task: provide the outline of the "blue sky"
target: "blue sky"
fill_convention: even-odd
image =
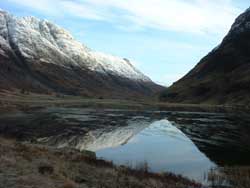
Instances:
[[[42,19],[46,19],[59,25],[70,31],[75,38],[94,50],[105,52],[114,55],[127,58],[134,62],[135,66],[157,83],[169,85],[183,76],[192,68],[197,64],[199,60],[220,43],[224,36],[228,31],[235,18],[242,12],[250,6],[249,0],[52,0],[0,0],[0,8],[5,10],[17,16],[34,16]]]

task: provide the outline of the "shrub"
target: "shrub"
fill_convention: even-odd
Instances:
[[[39,166],[38,169],[39,173],[43,175],[49,174],[47,175],[49,175],[53,174],[54,170],[54,169],[51,165],[47,164],[43,164]]]

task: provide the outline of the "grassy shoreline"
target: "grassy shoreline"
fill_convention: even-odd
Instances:
[[[153,187],[162,188],[197,188],[202,187],[200,184],[177,175],[169,173],[150,173],[145,166],[135,169],[123,166],[117,166],[112,163],[96,158],[91,152],[80,152],[76,150],[68,148],[60,149],[38,145],[23,143],[1,137],[0,138],[0,187],[24,188],[29,188],[33,187],[40,188],[47,187],[54,188],[83,188],[87,187],[100,188],[115,188],[119,187],[142,188],[149,188]]]

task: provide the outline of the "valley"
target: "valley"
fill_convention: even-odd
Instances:
[[[17,16],[0,9],[0,188],[11,188],[144,188],[248,188],[250,184],[250,113],[250,76],[250,9],[248,9],[237,18],[222,42],[207,55],[191,70],[183,77],[168,87],[158,84],[138,69],[138,63],[125,57],[120,57],[97,51],[80,42],[68,31],[62,27],[38,16]],[[161,45],[150,46],[150,54],[144,54],[145,57],[154,54]],[[158,64],[148,66],[145,70],[153,71]],[[134,49],[135,42],[130,47],[138,54],[143,45],[138,49]],[[152,61],[160,64],[162,60],[158,57]],[[166,58],[170,68],[175,63]],[[102,19],[92,23],[97,25]],[[177,60],[182,55],[178,52]],[[157,73],[162,72],[159,67]],[[172,70],[174,75],[176,70]]]

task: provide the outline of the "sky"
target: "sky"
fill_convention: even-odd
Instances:
[[[219,44],[230,28],[236,17],[247,9],[250,5],[249,0],[52,0],[0,0],[0,8],[9,12],[17,16],[34,16],[39,18],[48,20],[70,31],[75,38],[94,50],[103,52],[129,59],[137,68],[156,82],[163,85],[168,86],[179,79],[191,70],[199,61],[203,57],[210,51]]]

